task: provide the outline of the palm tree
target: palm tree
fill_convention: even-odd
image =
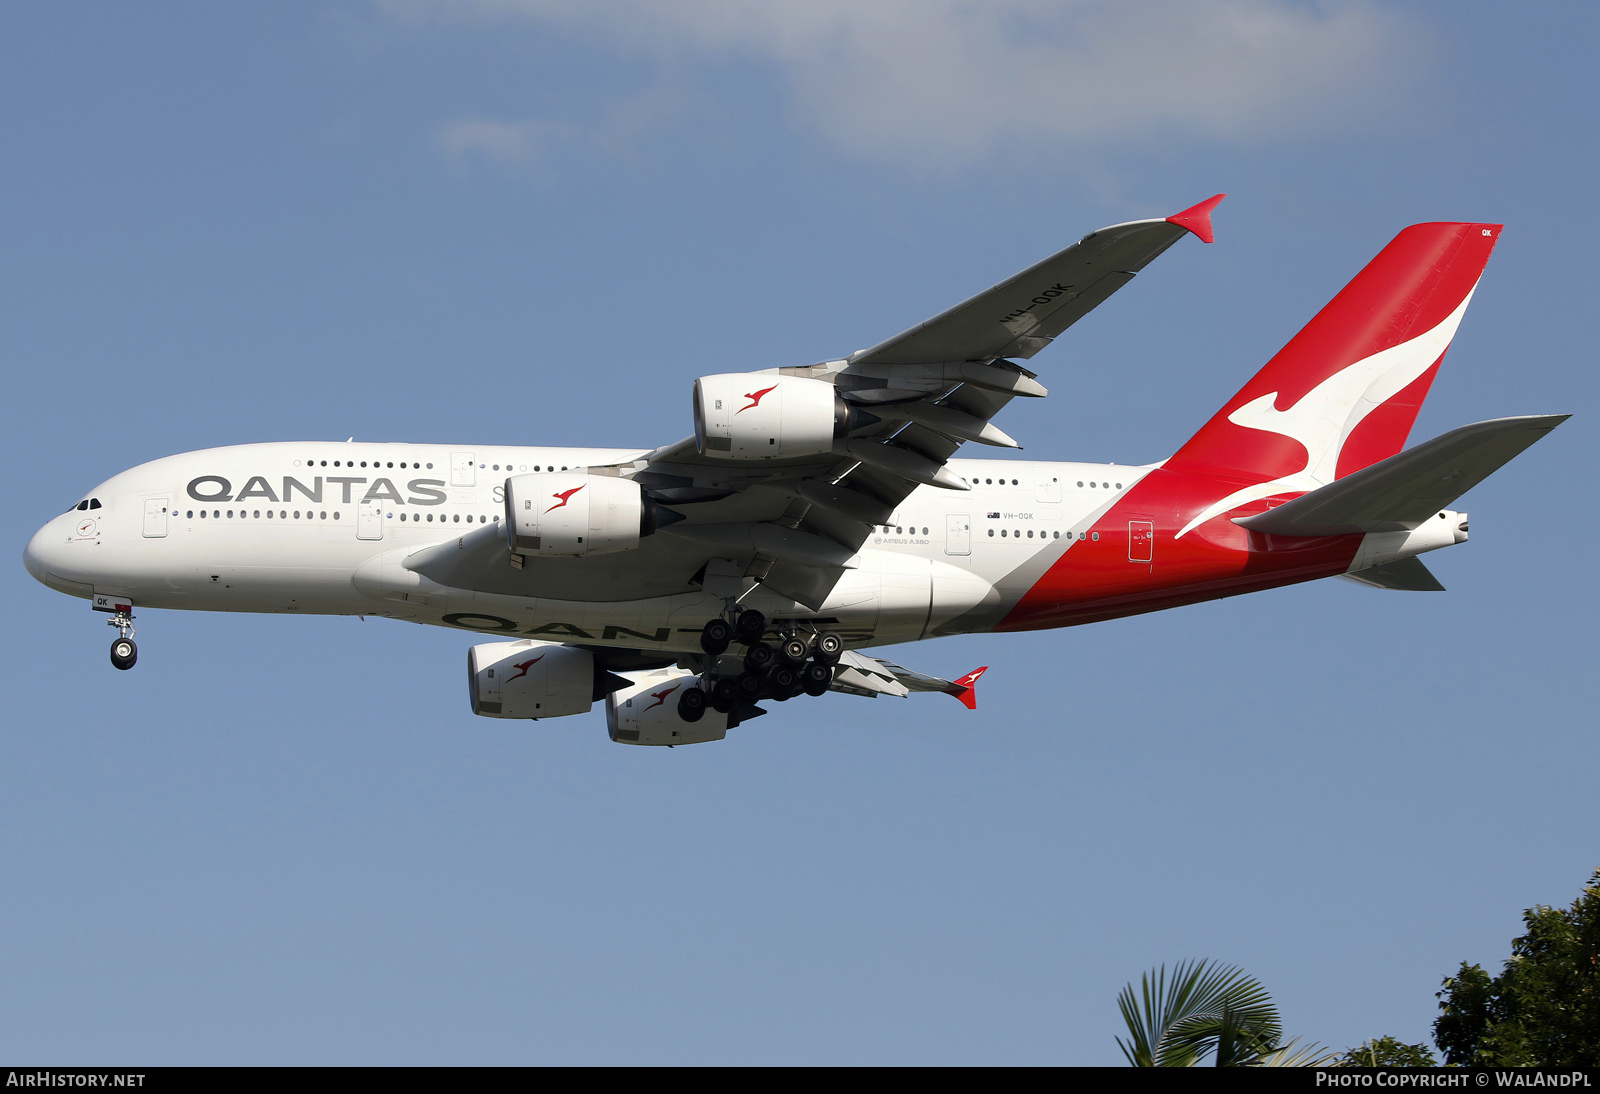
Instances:
[[[1118,1003],[1130,1035],[1128,1044],[1116,1038],[1129,1063],[1135,1066],[1196,1066],[1207,1053],[1214,1053],[1216,1066],[1317,1066],[1333,1056],[1317,1044],[1299,1047],[1297,1039],[1281,1045],[1282,1027],[1277,1010],[1264,986],[1237,968],[1203,960],[1179,964],[1169,977],[1165,966],[1142,976],[1138,994],[1130,982],[1119,995]]]

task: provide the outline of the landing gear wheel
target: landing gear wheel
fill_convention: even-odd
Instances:
[[[749,646],[759,643],[766,629],[766,619],[763,613],[755,609],[747,609],[739,615],[735,628],[735,636],[740,643]]]
[[[825,694],[832,682],[833,672],[828,666],[813,662],[805,667],[801,674],[804,690],[806,694],[816,697]]]
[[[696,722],[702,718],[708,705],[706,693],[700,687],[692,687],[682,693],[678,702],[678,715],[684,722]]]
[[[744,660],[747,671],[758,675],[766,671],[774,662],[776,658],[776,651],[770,646],[763,643],[757,643],[749,648]]]
[[[714,710],[724,714],[732,714],[743,700],[737,681],[731,678],[724,678],[717,681],[712,689],[710,705]]]
[[[123,638],[118,638],[111,643],[110,654],[110,659],[115,668],[122,670],[127,670],[132,668],[136,662],[137,656],[137,646],[131,639]]]
[[[749,673],[744,673],[735,682],[735,686],[744,703],[753,703],[758,697],[762,689],[762,683],[759,676]]]
[[[793,666],[798,666],[806,660],[809,652],[809,645],[805,639],[798,637],[791,637],[783,642],[780,649],[783,658]]]
[[[820,664],[831,665],[837,663],[844,649],[843,642],[839,635],[833,632],[826,632],[818,637],[815,648],[816,659]]]
[[[733,629],[729,623],[721,619],[712,619],[704,625],[700,640],[701,648],[710,656],[717,656],[726,651],[731,642]]]

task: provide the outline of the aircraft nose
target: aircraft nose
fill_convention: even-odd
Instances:
[[[58,517],[39,529],[29,541],[24,552],[24,564],[29,573],[43,584],[50,585],[46,575],[53,572],[59,574],[69,569],[64,563],[66,533],[60,526],[62,519]]]

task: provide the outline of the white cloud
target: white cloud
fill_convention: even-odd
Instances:
[[[1389,9],[1356,0],[1315,5],[1297,0],[1068,0],[764,0],[385,0],[384,9],[406,21],[553,24],[601,36],[615,48],[673,59],[751,61],[767,64],[790,93],[798,122],[858,157],[931,165],[995,164],[1064,148],[1127,146],[1170,138],[1244,141],[1368,124],[1392,109],[1421,62],[1420,29]],[[485,130],[481,147],[488,151],[493,135]]]
[[[451,158],[460,161],[476,155],[510,164],[528,164],[536,160],[546,144],[564,128],[556,123],[534,122],[513,122],[484,118],[465,118],[449,122],[437,128],[434,134],[436,145]]]

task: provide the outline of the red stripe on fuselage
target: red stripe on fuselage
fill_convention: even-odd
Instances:
[[[1339,574],[1347,570],[1363,537],[1359,535],[1308,538],[1271,536],[1248,532],[1230,519],[1266,510],[1275,498],[1247,504],[1209,520],[1180,539],[1175,534],[1208,505],[1244,483],[1236,480],[1155,469],[1138,482],[1088,530],[1100,536],[1075,541],[994,629],[1021,630],[1061,627],[1141,613]],[[1129,561],[1129,523],[1137,521],[1154,525],[1151,562]]]

